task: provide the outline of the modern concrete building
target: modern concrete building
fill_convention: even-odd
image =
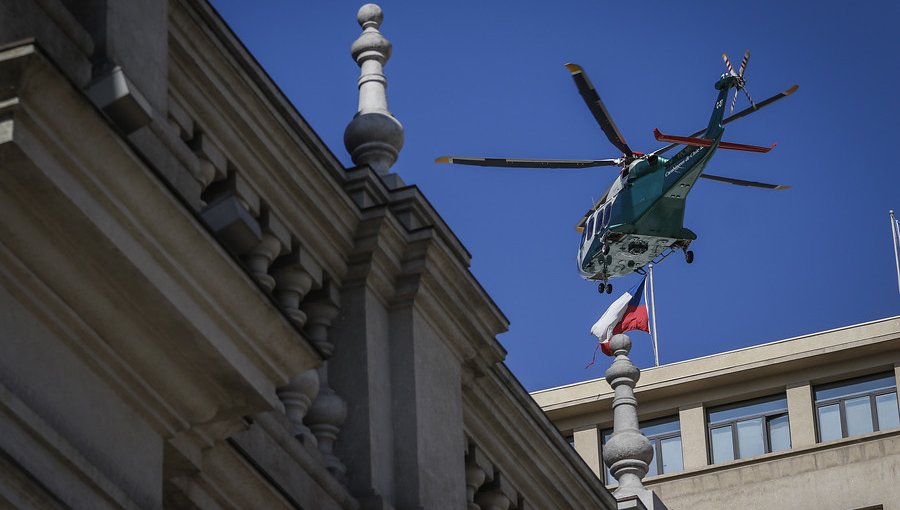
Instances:
[[[350,51],[361,69],[359,110],[344,137],[356,167],[344,168],[205,0],[5,0],[0,3],[0,506],[18,508],[515,509],[616,508],[615,500],[509,372],[496,336],[507,328],[507,321],[468,270],[469,254],[418,189],[389,171],[403,143],[402,127],[387,109],[384,68],[391,45],[380,33],[381,9],[367,5],[358,13],[363,32]]]
[[[664,501],[668,509],[779,508],[822,510],[900,509],[900,416],[898,412],[897,381],[900,377],[900,317],[885,319],[643,370],[635,390],[639,408],[640,427],[653,446],[654,456],[645,485]],[[603,446],[612,428],[612,391],[604,378],[533,393],[533,397],[602,480],[614,483],[602,463]]]

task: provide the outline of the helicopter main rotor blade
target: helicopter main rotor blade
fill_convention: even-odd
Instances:
[[[583,99],[610,142],[626,155],[631,156],[633,152],[625,141],[621,133],[613,121],[609,113],[586,74],[580,66],[571,62],[565,65],[570,72]]]
[[[564,169],[573,168],[582,168],[606,166],[617,166],[621,164],[621,159],[583,160],[546,160],[524,159],[502,158],[483,158],[448,156],[436,158],[435,163],[447,163],[476,166],[489,167],[524,168]]]
[[[744,117],[760,109],[794,93],[800,86],[795,84],[788,89],[772,96],[759,103],[753,104],[749,107],[743,110],[726,118],[722,122],[723,126],[729,123]],[[681,144],[677,143],[673,143],[656,150],[650,155],[658,155],[664,153]],[[705,129],[692,133],[689,137],[696,137],[704,133]]]
[[[735,114],[730,116],[723,120],[722,125],[725,125],[738,119],[748,115],[762,108],[794,93],[800,87],[796,84],[784,91],[774,95],[759,103],[753,104],[749,107]],[[697,132],[697,134],[701,134],[703,130]]]
[[[765,189],[777,190],[788,189],[790,186],[765,183],[738,179],[708,174],[705,173],[700,175],[701,178],[738,185],[740,186],[753,187]]]

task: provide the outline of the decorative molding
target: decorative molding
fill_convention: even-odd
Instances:
[[[191,215],[138,159],[81,94],[50,65],[34,46],[27,45],[0,51],[0,75],[11,79],[28,73],[27,86],[18,91],[19,107],[4,110],[4,136],[0,143],[0,158],[3,162],[2,185],[3,237],[8,260],[20,260],[25,286],[56,298],[41,297],[44,308],[57,303],[57,317],[76,317],[87,343],[77,350],[90,366],[106,366],[97,375],[133,373],[142,383],[133,387],[138,393],[135,408],[162,419],[164,437],[188,427],[210,425],[261,410],[280,407],[274,389],[292,375],[315,366],[321,358]],[[110,378],[110,386],[117,387],[121,382]],[[94,148],[90,151],[77,150],[87,144]],[[105,358],[94,358],[92,352],[104,353]],[[167,317],[166,321],[155,320],[159,313]]]

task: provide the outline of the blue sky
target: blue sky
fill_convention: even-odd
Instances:
[[[563,64],[577,62],[587,72],[632,149],[648,152],[658,147],[651,130],[687,135],[705,126],[715,99],[714,82],[724,70],[720,55],[726,51],[736,64],[747,47],[752,54],[745,78],[754,99],[761,100],[796,83],[801,87],[795,95],[726,127],[726,141],[778,146],[768,154],[719,151],[708,166],[709,173],[794,186],[784,191],[763,191],[704,181],[690,194],[684,225],[697,233],[694,265],[674,255],[655,270],[661,363],[667,363],[900,314],[900,305],[887,210],[900,207],[900,173],[897,168],[900,61],[897,54],[900,2],[754,2],[660,2],[521,1],[385,2],[382,32],[395,46],[387,67],[389,108],[405,127],[406,144],[394,169],[408,183],[418,185],[472,254],[472,271],[511,321],[509,332],[498,337],[509,353],[507,363],[530,391],[601,377],[606,361],[585,370],[597,342],[588,329],[614,299],[637,281],[637,276],[616,280],[613,295],[598,295],[595,284],[580,279],[574,262],[579,237],[573,226],[614,179],[615,169],[559,170],[488,169],[434,164],[440,155],[588,159],[618,156],[590,115]],[[212,3],[344,165],[353,166],[342,145],[343,130],[356,111],[358,69],[348,49],[360,32],[354,17],[361,1],[323,2],[216,0]],[[642,367],[653,366],[649,335],[633,332],[633,359]]]

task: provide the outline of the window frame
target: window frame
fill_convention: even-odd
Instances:
[[[714,407],[707,409],[706,415],[708,454],[708,463],[712,465],[735,461],[746,457],[741,457],[737,423],[756,420],[762,418],[762,429],[764,450],[763,455],[773,453],[770,434],[770,420],[784,416],[788,419],[788,430],[790,430],[790,418],[787,405],[786,394],[776,394]],[[710,422],[709,418],[710,412],[714,412],[718,408],[729,407],[735,409],[767,401],[772,401],[785,399],[785,408],[775,410],[765,411],[721,421]],[[712,435],[714,430],[727,427],[731,428],[733,459],[719,462],[715,462]]]
[[[819,413],[820,408],[838,404],[841,432],[841,438],[828,440],[833,441],[845,439],[849,437],[858,437],[848,435],[848,426],[845,402],[864,396],[868,396],[873,429],[872,433],[881,431],[877,410],[876,397],[891,393],[895,394],[895,400],[900,395],[898,391],[895,374],[891,372],[880,372],[880,373],[819,385],[813,387],[815,431],[816,431],[816,443],[822,443]],[[878,389],[854,392],[820,401],[815,399],[815,391],[830,388],[837,388],[844,385],[849,385],[868,379],[875,380],[881,377],[890,377],[894,376],[894,385]],[[897,405],[900,407],[900,400]]]
[[[656,476],[666,474],[663,469],[662,441],[667,439],[676,438],[681,438],[680,419],[679,422],[679,427],[678,431],[671,432],[650,436],[646,436],[651,443],[654,451],[654,455],[653,460],[656,465]],[[684,470],[683,466],[684,464],[683,441],[681,445],[682,463],[682,471]]]

